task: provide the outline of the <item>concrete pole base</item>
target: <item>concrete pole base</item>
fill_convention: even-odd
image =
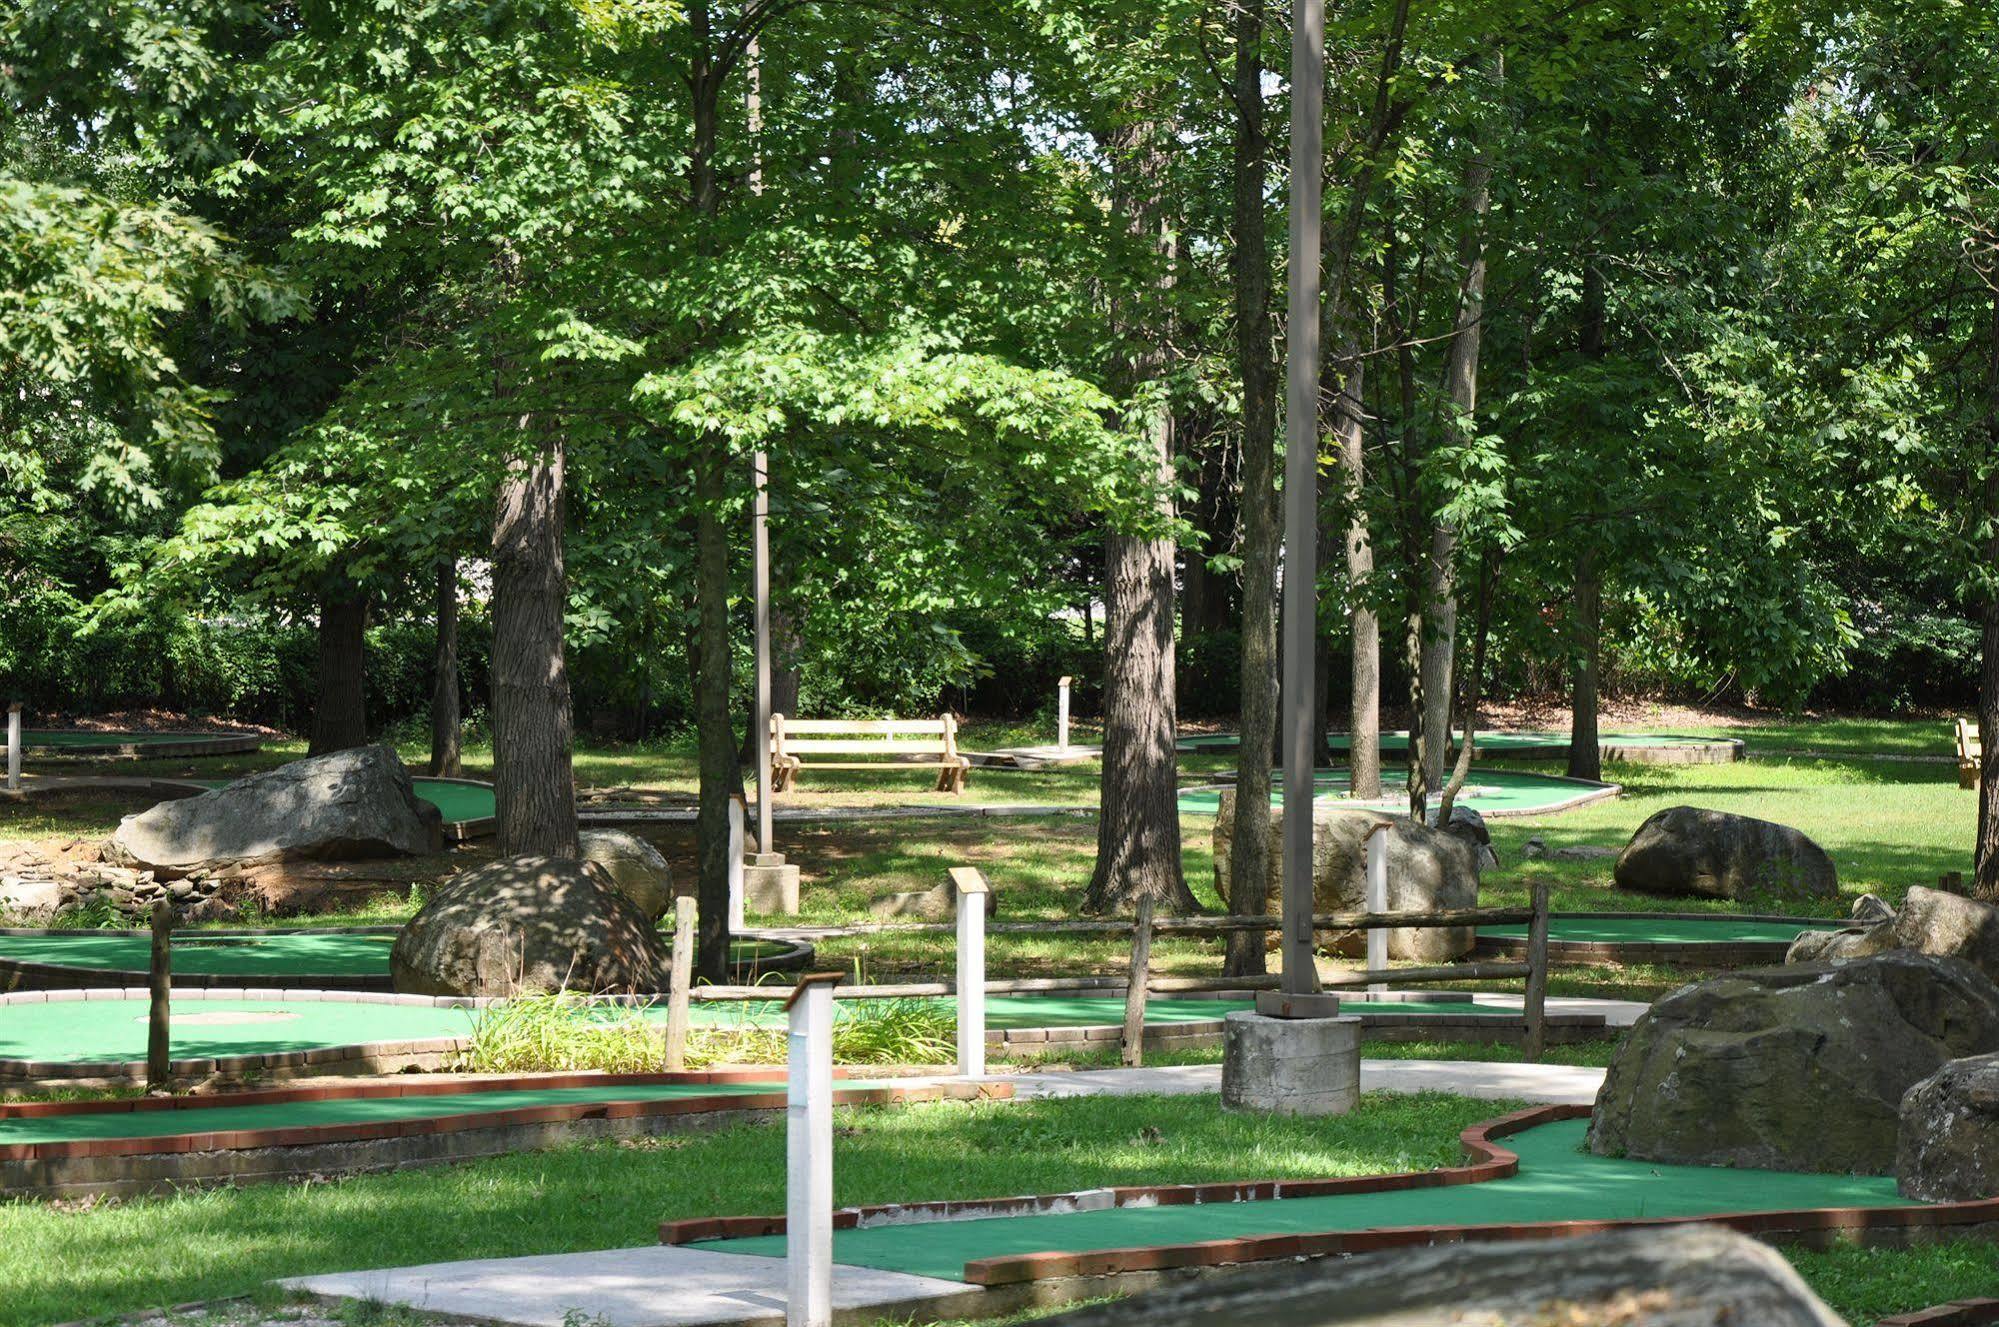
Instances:
[[[766,914],[793,916],[799,912],[800,867],[795,864],[763,865],[753,862],[745,866],[743,884],[745,905],[748,911]]]
[[[1243,1011],[1230,1013],[1225,1020],[1221,1098],[1224,1109],[1295,1115],[1338,1115],[1353,1110],[1359,1095],[1361,1020],[1353,1016],[1289,1019]]]

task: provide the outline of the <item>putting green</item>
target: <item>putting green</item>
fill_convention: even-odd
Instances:
[[[1790,943],[1809,924],[1745,920],[1719,914],[1710,916],[1691,915],[1669,918],[1594,919],[1553,917],[1550,923],[1550,939],[1560,941],[1618,944],[1699,944]],[[1500,938],[1526,938],[1528,928],[1523,925],[1480,927],[1479,935]],[[1829,929],[1840,923],[1829,920],[1822,924]]]
[[[1555,807],[1591,793],[1605,790],[1609,785],[1534,773],[1480,769],[1472,777],[1457,802],[1474,810],[1496,814],[1521,814]],[[1178,801],[1181,814],[1216,814],[1220,803],[1220,789],[1196,788],[1181,791]],[[1322,800],[1344,800],[1350,783],[1346,771],[1320,771],[1314,778],[1315,798]],[[1383,769],[1384,789],[1397,788],[1407,776],[1403,769]],[[1281,772],[1273,772],[1272,806],[1282,806]],[[1353,803],[1357,807],[1377,805],[1373,803]]]
[[[618,1085],[554,1089],[495,1090],[399,1097],[351,1098],[176,1110],[121,1111],[0,1120],[0,1145],[43,1143],[115,1138],[155,1138],[182,1134],[354,1124],[377,1124],[495,1112],[537,1106],[572,1105],[782,1092],[783,1083],[694,1083]]]
[[[1176,1205],[881,1226],[834,1232],[834,1259],[841,1264],[958,1280],[967,1261],[1044,1251],[1082,1252],[1258,1236],[1415,1226],[1700,1216],[1724,1212],[1851,1206],[1902,1207],[1918,1205],[1897,1196],[1893,1179],[1670,1165],[1594,1156],[1581,1150],[1586,1120],[1545,1124],[1499,1140],[1520,1156],[1519,1174],[1510,1179],[1423,1189],[1244,1202]],[[709,1241],[695,1247],[782,1258],[786,1242],[779,1236]],[[1330,1120],[1328,1136],[1337,1136],[1339,1121]]]
[[[307,977],[388,978],[394,934],[283,932],[259,935],[232,935],[183,930],[175,935],[172,962],[177,974],[279,978],[294,986]],[[144,935],[109,932],[80,931],[37,935],[0,935],[0,960],[135,974],[150,970],[150,938]],[[739,965],[768,959],[789,951],[789,946],[766,940],[737,940],[730,945],[733,961]]]
[[[1569,734],[1561,732],[1501,731],[1478,733],[1476,739],[1478,749],[1490,752],[1511,752],[1567,749]],[[1656,733],[1600,733],[1599,742],[1604,747],[1663,748],[1728,746],[1725,740]],[[1186,734],[1175,739],[1180,747],[1197,749],[1232,748],[1240,742],[1237,734]],[[1406,753],[1409,747],[1409,734],[1405,729],[1381,734],[1378,747],[1383,752]],[[1337,753],[1348,752],[1351,746],[1350,734],[1330,732],[1327,739],[1330,750]]]
[[[496,813],[495,793],[490,784],[416,777],[412,779],[415,795],[436,807],[445,822],[455,823],[492,819]],[[218,779],[192,780],[209,788],[221,788],[231,781]]]
[[[174,1003],[171,1047],[174,1058],[208,1058],[471,1035],[478,1014],[470,1009],[333,1000],[182,1000]],[[75,1000],[0,1006],[0,1060],[93,1063],[136,1061],[145,1058],[148,1004],[144,998]],[[1113,1026],[1123,1022],[1123,997],[997,996],[986,1002],[989,1028]],[[705,1027],[781,1027],[785,1017],[778,1001],[697,1002],[691,1008],[692,1023]],[[1214,1020],[1250,1006],[1247,1001],[1150,999],[1146,1022],[1155,1025]],[[1518,1021],[1518,1012],[1466,1002],[1370,1003],[1356,1001],[1343,1006],[1352,1013],[1418,1013],[1454,1017],[1479,1016]],[[667,1012],[663,998],[641,1010],[647,1020],[663,1024]],[[850,1016],[853,1002],[839,1002],[839,1013]],[[927,1002],[954,1009],[951,998]],[[605,1017],[618,1017],[620,1008],[606,1006]]]
[[[23,729],[22,743],[25,750],[84,750],[125,746],[173,745],[222,739],[233,739],[255,736],[251,734],[188,731],[184,732],[137,732],[113,730]]]

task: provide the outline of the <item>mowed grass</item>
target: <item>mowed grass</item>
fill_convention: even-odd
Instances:
[[[249,1293],[271,1278],[438,1261],[653,1244],[659,1220],[691,1216],[780,1212],[784,1209],[784,1130],[773,1122],[623,1144],[575,1146],[416,1172],[190,1194],[68,1211],[29,1202],[0,1207],[0,1327],[23,1327]],[[835,1200],[847,1204],[997,1196],[1113,1185],[1371,1174],[1458,1164],[1458,1131],[1512,1105],[1440,1095],[1397,1097],[1369,1094],[1353,1114],[1332,1121],[1225,1114],[1214,1097],[1096,1098],[968,1105],[941,1103],[838,1113]]]
[[[1820,1297],[1849,1322],[1864,1327],[1879,1319],[1961,1299],[1987,1297],[1999,1292],[1999,1243],[1965,1240],[1903,1249],[1843,1247],[1824,1251],[1786,1249],[1787,1257]]]

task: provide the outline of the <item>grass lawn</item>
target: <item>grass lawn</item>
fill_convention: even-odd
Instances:
[[[649,1244],[662,1218],[783,1211],[783,1126],[774,1122],[626,1144],[589,1145],[480,1161],[454,1167],[299,1185],[268,1185],[66,1210],[28,1202],[0,1207],[0,1324],[28,1326],[252,1292],[272,1278],[369,1267]],[[836,1202],[850,1204],[1058,1191],[1108,1185],[1368,1174],[1457,1164],[1459,1130],[1511,1107],[1449,1096],[1368,1096],[1356,1112],[1335,1122],[1224,1114],[1215,1098],[1097,1098],[1012,1103],[919,1105],[839,1113]]]

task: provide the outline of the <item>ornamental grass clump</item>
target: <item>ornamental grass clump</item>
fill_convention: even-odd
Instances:
[[[662,1068],[662,1029],[646,1020],[643,1007],[607,1005],[567,991],[520,996],[485,1007],[475,1015],[471,1048],[462,1066],[469,1071],[492,1073],[556,1071],[652,1072]]]

